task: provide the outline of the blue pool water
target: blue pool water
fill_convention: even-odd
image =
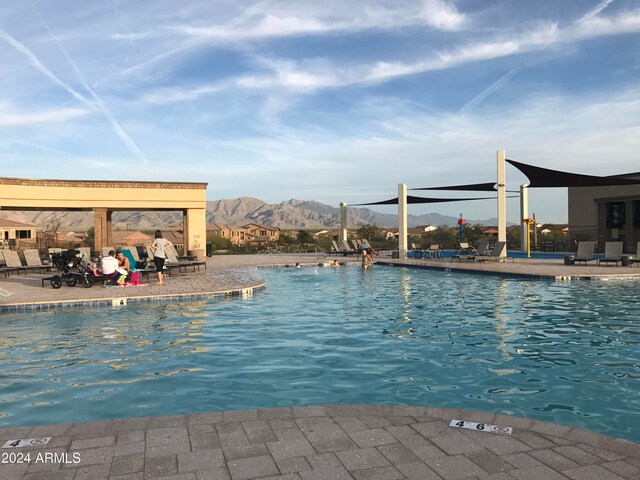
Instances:
[[[249,298],[166,305],[138,305],[115,309],[78,309],[56,313],[0,315],[0,426],[12,426],[235,409],[347,403],[376,403],[465,408],[493,411],[567,424],[640,442],[640,283],[629,281],[589,282],[572,284],[504,279],[497,277],[377,266],[366,272],[354,266],[343,268],[261,269],[268,287]]]

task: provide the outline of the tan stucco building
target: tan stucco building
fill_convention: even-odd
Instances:
[[[105,181],[45,180],[0,177],[0,209],[7,210],[66,211],[70,210],[93,211],[94,217],[95,241],[94,248],[99,252],[103,246],[113,246],[112,223],[112,213],[119,210],[142,211],[182,211],[183,217],[185,250],[201,258],[205,257],[206,229],[206,183],[182,182]]]
[[[21,241],[27,241],[27,243],[36,243],[36,234],[37,228],[35,225],[18,222],[4,219],[0,219],[0,245],[6,246],[17,243]]]
[[[624,252],[635,254],[637,242],[640,241],[640,185],[626,185],[624,186],[611,186],[568,188],[568,214],[570,237],[573,241],[589,240],[598,241],[602,250],[605,241],[622,241],[624,245]],[[622,176],[622,178],[640,179],[640,172]]]

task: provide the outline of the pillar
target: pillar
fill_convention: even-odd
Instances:
[[[183,223],[184,238],[184,249],[186,254],[191,255],[196,255],[199,260],[206,260],[206,208],[201,209],[187,209],[185,216],[183,212],[184,224]]]
[[[528,218],[528,189],[529,183],[520,186],[520,214],[521,246],[521,251],[526,253],[527,249],[527,229],[529,228],[528,224],[524,224],[524,220]]]
[[[182,228],[183,236],[183,255],[187,255],[187,251],[188,249],[186,239],[190,238],[189,237],[189,224],[187,220],[187,210],[183,210]],[[205,247],[206,249],[206,244]]]
[[[340,203],[339,218],[339,226],[338,239],[338,243],[341,247],[347,240],[347,204],[342,202]]]
[[[103,247],[113,247],[112,238],[112,211],[105,208],[93,208],[94,218],[94,250],[100,254]]]
[[[407,188],[406,184],[398,184],[398,225],[399,233],[398,231],[399,244],[398,251],[399,249],[398,259],[407,259],[407,242],[408,238],[407,229]]]
[[[506,161],[505,163],[506,154],[505,150],[497,150],[497,207],[498,229],[498,242],[506,242]],[[506,256],[506,247],[500,254],[501,257]]]

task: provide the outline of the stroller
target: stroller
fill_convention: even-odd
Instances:
[[[69,287],[73,287],[80,282],[84,288],[88,288],[92,287],[94,283],[98,278],[93,275],[93,272],[89,271],[86,264],[83,259],[83,255],[77,250],[73,249],[53,254],[52,259],[53,264],[58,270],[61,273],[52,277],[50,283],[53,289],[57,289],[61,288],[63,280]]]

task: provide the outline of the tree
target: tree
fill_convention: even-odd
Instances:
[[[308,231],[304,230],[300,230],[298,233],[297,238],[299,244],[304,245],[310,244],[314,243],[314,239],[312,234]]]
[[[366,239],[370,241],[374,241],[385,240],[384,236],[380,228],[374,224],[375,225],[363,225],[355,231],[358,239]]]

